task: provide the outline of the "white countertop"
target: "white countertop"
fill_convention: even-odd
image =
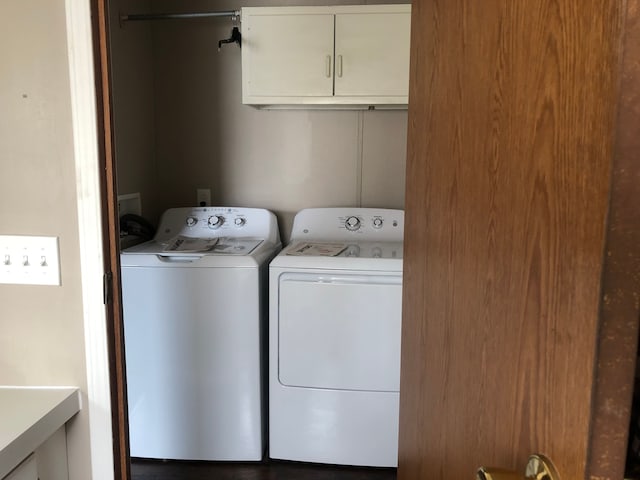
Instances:
[[[0,386],[0,479],[6,475],[81,409],[79,389],[70,387],[18,387]]]

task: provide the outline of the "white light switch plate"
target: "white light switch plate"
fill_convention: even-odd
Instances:
[[[0,284],[9,284],[54,285],[60,285],[60,273],[59,258],[58,237],[10,235],[0,235]]]

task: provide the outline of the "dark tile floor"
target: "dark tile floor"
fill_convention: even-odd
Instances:
[[[396,469],[388,468],[370,468],[331,466],[279,461],[268,461],[256,463],[208,462],[159,461],[132,459],[131,465],[132,479],[137,480],[396,480]]]

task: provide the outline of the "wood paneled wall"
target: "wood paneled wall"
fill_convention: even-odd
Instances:
[[[607,265],[605,254],[615,144],[625,1],[619,0],[543,0],[532,2],[505,0],[419,0],[413,4],[411,76],[407,176],[399,479],[460,480],[473,478],[479,465],[493,465],[522,471],[528,455],[535,452],[551,456],[563,479],[585,479],[589,455],[598,347],[603,274]],[[622,284],[633,295],[638,285]],[[631,198],[638,199],[637,188],[631,186]]]

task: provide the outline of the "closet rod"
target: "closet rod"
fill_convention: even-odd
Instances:
[[[161,20],[170,19],[200,18],[209,17],[230,17],[234,18],[240,16],[240,11],[221,11],[217,12],[187,13],[173,13],[151,14],[123,14],[119,17],[121,22],[132,21]]]

